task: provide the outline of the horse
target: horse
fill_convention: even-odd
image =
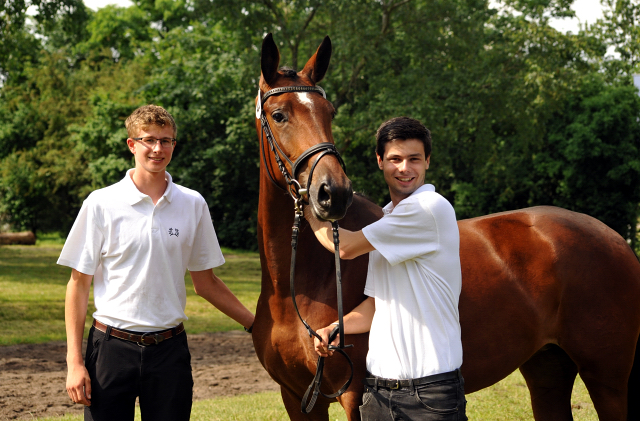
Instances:
[[[638,402],[640,371],[636,348],[640,334],[640,263],[626,242],[606,225],[589,216],[554,207],[534,207],[459,221],[462,286],[459,308],[463,348],[462,374],[468,394],[496,383],[519,368],[528,383],[535,420],[571,420],[571,392],[577,373],[582,377],[600,419],[618,420],[637,419],[640,409]],[[382,217],[381,208],[354,192],[335,149],[326,154],[320,145],[334,144],[330,123],[336,110],[317,86],[328,71],[332,44],[327,36],[300,72],[279,68],[280,54],[271,34],[263,39],[256,121],[261,153],[258,219],[258,241],[262,270],[261,293],[257,303],[253,340],[258,359],[280,387],[283,403],[291,420],[328,420],[328,406],[336,400],[319,397],[313,410],[304,415],[300,405],[305,390],[314,377],[317,356],[309,332],[298,319],[289,284],[292,225],[302,196],[308,203],[305,210],[324,220],[338,220],[342,227],[356,231]],[[294,277],[297,306],[303,319],[316,330],[338,319],[335,257],[321,246],[303,217],[297,245],[299,251]],[[346,335],[344,342],[355,346],[344,350],[353,361],[353,381],[338,399],[350,421],[359,420],[368,340],[367,334]],[[346,314],[363,300],[368,260],[367,254],[341,264],[344,310]],[[334,356],[326,360],[323,393],[337,391],[349,378],[350,368],[345,359]],[[264,114],[267,130],[260,121]]]

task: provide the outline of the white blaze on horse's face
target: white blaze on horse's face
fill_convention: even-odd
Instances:
[[[304,104],[306,105],[310,105],[312,104],[312,100],[310,96],[310,93],[306,92],[296,92],[296,95],[299,101]]]

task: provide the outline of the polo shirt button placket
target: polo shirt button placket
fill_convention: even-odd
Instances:
[[[158,228],[156,224],[155,212],[156,208],[154,207],[150,216],[151,220],[151,230],[152,234],[157,234],[158,232]]]

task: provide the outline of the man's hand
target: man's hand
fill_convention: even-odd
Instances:
[[[350,231],[343,228],[339,228],[340,248],[340,258],[350,260],[375,249],[369,242],[362,232],[362,230],[356,231]],[[336,250],[333,240],[333,233],[332,224],[326,221],[318,220],[308,205],[304,210],[304,215],[320,244],[330,252],[332,253]]]
[[[316,337],[314,337],[314,347],[319,356],[325,357],[332,356],[334,352],[333,350],[329,350],[329,343],[328,345],[329,336],[335,327],[335,325],[331,325],[324,328],[317,330],[318,335],[324,339],[321,341]],[[337,346],[339,342],[339,333],[331,344],[332,345]]]
[[[67,391],[69,396],[74,403],[79,403],[87,406],[91,406],[91,383],[89,374],[85,366],[81,364],[68,364],[68,372],[66,386]]]

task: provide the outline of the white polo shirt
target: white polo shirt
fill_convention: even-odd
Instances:
[[[365,295],[375,298],[375,311],[370,332],[367,368],[372,375],[393,379],[413,379],[454,370],[462,366],[462,349],[458,305],[461,288],[461,271],[459,253],[459,233],[454,209],[446,199],[436,192],[433,185],[423,185],[394,208],[392,202],[383,209],[385,214],[380,220],[364,228],[363,234],[376,250],[370,252]]]
[[[187,269],[194,272],[221,266],[224,261],[205,200],[199,193],[173,183],[170,174],[166,173],[168,185],[163,195],[155,205],[150,197],[140,192],[130,178],[133,170],[129,170],[123,180],[111,186],[92,192],[84,202],[64,246],[57,263],[73,268],[82,273],[94,276],[94,295],[96,310],[92,317],[103,323],[118,328],[143,332],[162,330],[176,326],[185,320],[186,292],[184,278]]]

